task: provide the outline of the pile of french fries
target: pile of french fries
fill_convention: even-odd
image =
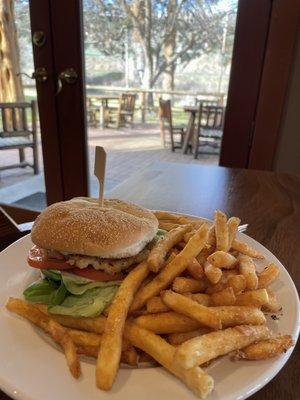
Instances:
[[[266,263],[261,272],[257,271],[256,261],[264,263],[263,256],[253,248],[236,238],[240,221],[237,217],[228,218],[222,211],[216,211],[213,224],[160,211],[156,211],[159,227],[169,231],[152,249],[147,260],[136,266],[123,281],[112,303],[102,316],[94,318],[79,318],[48,314],[46,306],[38,304],[32,305],[19,299],[9,298],[7,309],[24,317],[44,330],[63,348],[70,371],[76,379],[80,374],[79,354],[97,358],[96,369],[96,384],[100,389],[108,390],[112,387],[121,362],[134,366],[146,361],[160,364],[177,377],[201,399],[206,398],[214,388],[213,378],[205,372],[204,367],[213,360],[230,353],[233,359],[246,360],[259,360],[271,358],[287,350],[293,343],[290,335],[274,335],[267,326],[264,312],[278,313],[282,308],[269,286],[278,278],[279,268],[273,263]]]

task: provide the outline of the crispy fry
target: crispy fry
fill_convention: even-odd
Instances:
[[[131,366],[135,368],[138,364],[138,354],[136,350],[132,345],[131,347],[121,353],[121,362]]]
[[[146,306],[147,312],[150,313],[157,313],[166,312],[170,310],[170,308],[162,301],[161,297],[157,296],[155,296],[147,301]]]
[[[212,305],[217,306],[227,306],[234,305],[236,302],[236,297],[232,288],[233,287],[228,287],[219,292],[211,294],[210,296],[211,302]]]
[[[239,218],[235,217],[230,217],[227,222],[228,230],[228,249],[230,249],[232,244],[232,241],[235,239],[239,224],[241,222]]]
[[[216,250],[227,251],[228,249],[229,240],[228,233],[227,218],[225,214],[219,210],[216,210],[214,216],[215,229],[216,243]]]
[[[159,334],[179,333],[192,331],[202,327],[200,323],[184,315],[174,312],[163,312],[165,313],[150,314],[137,317],[134,321],[140,326]],[[222,306],[218,307],[213,307],[210,309],[214,310],[221,321],[224,328],[235,326],[240,324],[255,325],[265,324],[266,320],[262,311],[255,307],[237,306]]]
[[[80,365],[76,350],[76,346],[65,328],[45,314],[33,305],[26,302],[20,299],[10,298],[9,299],[5,307],[10,311],[13,312],[25,318],[33,323],[50,335],[54,341],[58,343],[64,350],[64,351],[68,366],[72,375],[77,379],[80,375]]]
[[[81,355],[84,355],[90,357],[97,358],[99,350],[99,346],[78,345],[77,345],[77,353]]]
[[[179,345],[190,339],[210,332],[211,331],[207,328],[200,328],[194,331],[193,331],[181,333],[172,333],[167,336],[167,339],[170,344],[175,345]]]
[[[175,214],[165,211],[153,211],[154,214],[159,221],[163,220],[167,220],[172,221],[176,223],[184,224],[188,224],[190,222],[189,219],[181,215]]]
[[[236,359],[259,360],[263,360],[271,358],[276,356],[282,353],[287,351],[293,344],[292,337],[289,335],[283,335],[275,338],[264,340],[250,345],[241,350],[239,350],[234,358]]]
[[[83,331],[75,329],[67,329],[68,333],[75,344],[79,346],[89,346],[96,347],[99,349],[101,343],[102,335],[100,335],[90,332]]]
[[[238,325],[261,325],[266,323],[266,319],[263,313],[259,308],[247,306],[220,306],[216,307],[210,307],[218,316],[222,323],[223,327],[232,327]]]
[[[137,347],[144,351],[152,357],[168,370],[180,379],[199,397],[203,399],[209,395],[213,388],[213,379],[208,375],[199,367],[195,367],[187,371],[182,368],[173,360],[175,352],[175,348],[160,337],[147,330],[140,327],[133,323],[127,322],[124,332],[125,337]]]
[[[258,278],[256,272],[256,267],[252,259],[248,256],[243,255],[239,257],[239,270],[241,274],[245,276],[247,289],[252,290],[257,289],[258,285]]]
[[[247,255],[252,258],[263,259],[264,257],[264,256],[247,244],[236,239],[234,239],[232,243],[232,249],[237,251],[242,254]]]
[[[155,360],[149,355],[143,351],[141,350],[139,350],[139,353],[138,364],[143,363],[149,363],[153,365],[153,366],[157,366],[158,364],[156,360]]]
[[[207,287],[207,282],[204,280],[198,280],[191,278],[182,277],[178,277],[174,279],[172,287],[173,290],[178,293],[184,293],[189,292],[191,293],[200,292],[204,291]]]
[[[197,321],[202,325],[209,327],[213,329],[221,329],[222,327],[220,319],[216,315],[211,309],[200,304],[191,299],[169,290],[161,293],[161,297],[165,304],[173,310],[189,317]]]
[[[190,240],[182,251],[176,256],[174,260],[165,266],[162,270],[150,283],[139,290],[131,306],[131,311],[137,310],[143,307],[149,298],[153,297],[168,286],[173,280],[185,270],[189,262],[198,255],[204,246],[207,240],[208,230],[207,225],[203,224],[200,228]]]
[[[271,289],[267,288],[266,290],[268,294],[268,299],[269,299],[268,303],[264,304],[263,306],[263,310],[266,311],[275,313],[280,311],[282,308],[282,307],[277,298],[275,294]]]
[[[208,334],[188,340],[176,349],[175,354],[174,361],[177,361],[182,367],[187,369],[192,368],[197,365],[201,365],[211,360],[235,350],[240,349],[253,343],[260,340],[264,340],[270,338],[270,330],[265,326],[258,326],[242,325],[233,328],[229,328],[222,331],[208,333]]]
[[[246,280],[244,276],[242,275],[232,275],[234,276],[229,276],[227,282],[227,286],[231,286],[236,294],[240,293],[244,290],[246,289]]]
[[[119,366],[121,356],[122,340],[124,326],[128,311],[133,299],[135,293],[141,284],[143,280],[148,276],[149,270],[146,262],[142,262],[128,274],[121,284],[114,298],[110,308],[102,338],[102,345],[100,348],[96,368],[96,383],[99,388],[105,390],[109,390],[112,386],[114,380]]]
[[[259,274],[258,279],[258,288],[264,288],[268,286],[274,281],[277,279],[280,273],[280,271],[277,265],[273,263],[271,263]]]
[[[195,279],[202,279],[204,276],[204,270],[200,263],[198,262],[196,258],[195,258],[188,264],[187,269],[188,273]]]
[[[191,225],[184,225],[176,228],[170,231],[165,235],[163,239],[158,241],[156,245],[151,250],[147,260],[147,263],[150,270],[156,273],[163,267],[166,255],[176,244],[182,240],[184,235],[191,227]]]
[[[208,262],[206,262],[204,266],[204,270],[206,278],[213,284],[215,284],[219,282],[222,276],[222,272],[220,268],[216,267]]]
[[[47,313],[47,306],[39,304],[35,304],[35,307],[45,313],[57,322],[63,326],[80,330],[83,330],[100,334],[104,332],[106,322],[106,318],[102,316],[96,317],[75,317],[53,314]]]
[[[212,254],[206,260],[214,266],[219,268],[230,269],[235,268],[237,261],[235,257],[227,252],[218,250]]]
[[[236,305],[252,306],[256,307],[267,306],[269,303],[269,298],[268,293],[266,289],[258,289],[256,290],[246,291],[243,293],[237,295],[236,298]]]
[[[179,227],[182,225],[175,223],[171,222],[167,222],[163,220],[161,221],[159,221],[159,228],[167,231],[171,231],[171,230]]]
[[[203,293],[183,293],[183,295],[190,298],[200,304],[206,306],[211,306],[212,304],[210,295]]]

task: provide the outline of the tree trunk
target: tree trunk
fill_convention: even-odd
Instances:
[[[19,49],[16,29],[14,17],[14,4],[13,0],[0,0],[0,102],[7,102],[24,101],[24,97],[21,77],[16,75],[20,70]]]
[[[173,18],[177,4],[177,0],[169,0],[168,7],[167,5],[168,11],[168,17],[166,23],[166,31],[163,50],[164,58],[167,66],[163,74],[163,90],[168,92],[174,90],[174,82],[175,66],[172,62],[173,57],[175,52],[177,31],[176,28],[176,21],[174,24]],[[164,97],[170,98],[172,96],[168,95]]]

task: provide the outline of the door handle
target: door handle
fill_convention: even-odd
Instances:
[[[29,74],[22,72],[17,73],[17,76],[23,75],[31,79],[35,79],[37,82],[42,83],[46,82],[48,78],[48,74],[46,68],[42,67],[38,67],[32,74],[31,77]]]
[[[77,72],[73,69],[75,68],[68,68],[63,71],[59,73],[58,80],[58,85],[56,95],[58,95],[61,91],[64,83],[71,85],[75,83],[76,83],[78,76]]]

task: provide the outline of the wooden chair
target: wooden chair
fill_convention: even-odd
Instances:
[[[219,106],[205,105],[201,102],[199,108],[197,126],[194,138],[194,158],[196,159],[198,156],[200,146],[208,145],[219,149],[220,145],[222,136],[224,117],[224,107]],[[217,152],[213,153],[217,155]]]
[[[160,98],[159,101],[159,110],[160,128],[161,142],[165,148],[166,143],[166,139],[165,130],[169,131],[171,145],[171,149],[173,152],[177,149],[181,149],[183,145],[184,136],[185,134],[185,130],[184,126],[174,126],[172,116],[171,100],[164,100]]]
[[[204,100],[196,98],[195,100],[195,104],[196,106],[200,106],[201,103],[204,107],[211,106],[220,106],[220,104],[218,100]]]
[[[100,121],[100,106],[95,106],[94,103],[93,98],[87,98],[86,103],[87,122],[88,126],[96,127],[99,125]]]
[[[1,115],[0,126],[0,150],[6,150],[15,149],[19,151],[19,163],[0,167],[0,171],[2,170],[14,168],[24,168],[28,166],[32,167],[35,175],[39,173],[38,151],[37,144],[37,130],[36,107],[36,102],[32,101],[31,103],[0,103],[0,111]],[[29,163],[25,158],[25,148],[29,147],[32,148],[33,154],[33,164]],[[27,112],[31,112],[31,120],[32,126],[30,130],[27,121]]]
[[[118,107],[113,107],[103,104],[103,114],[104,124],[103,122],[104,127],[109,127],[109,125],[114,124],[118,128],[122,126],[126,126],[128,124],[132,126],[134,118],[135,107],[136,95],[131,93],[122,93],[119,99],[119,103]]]

